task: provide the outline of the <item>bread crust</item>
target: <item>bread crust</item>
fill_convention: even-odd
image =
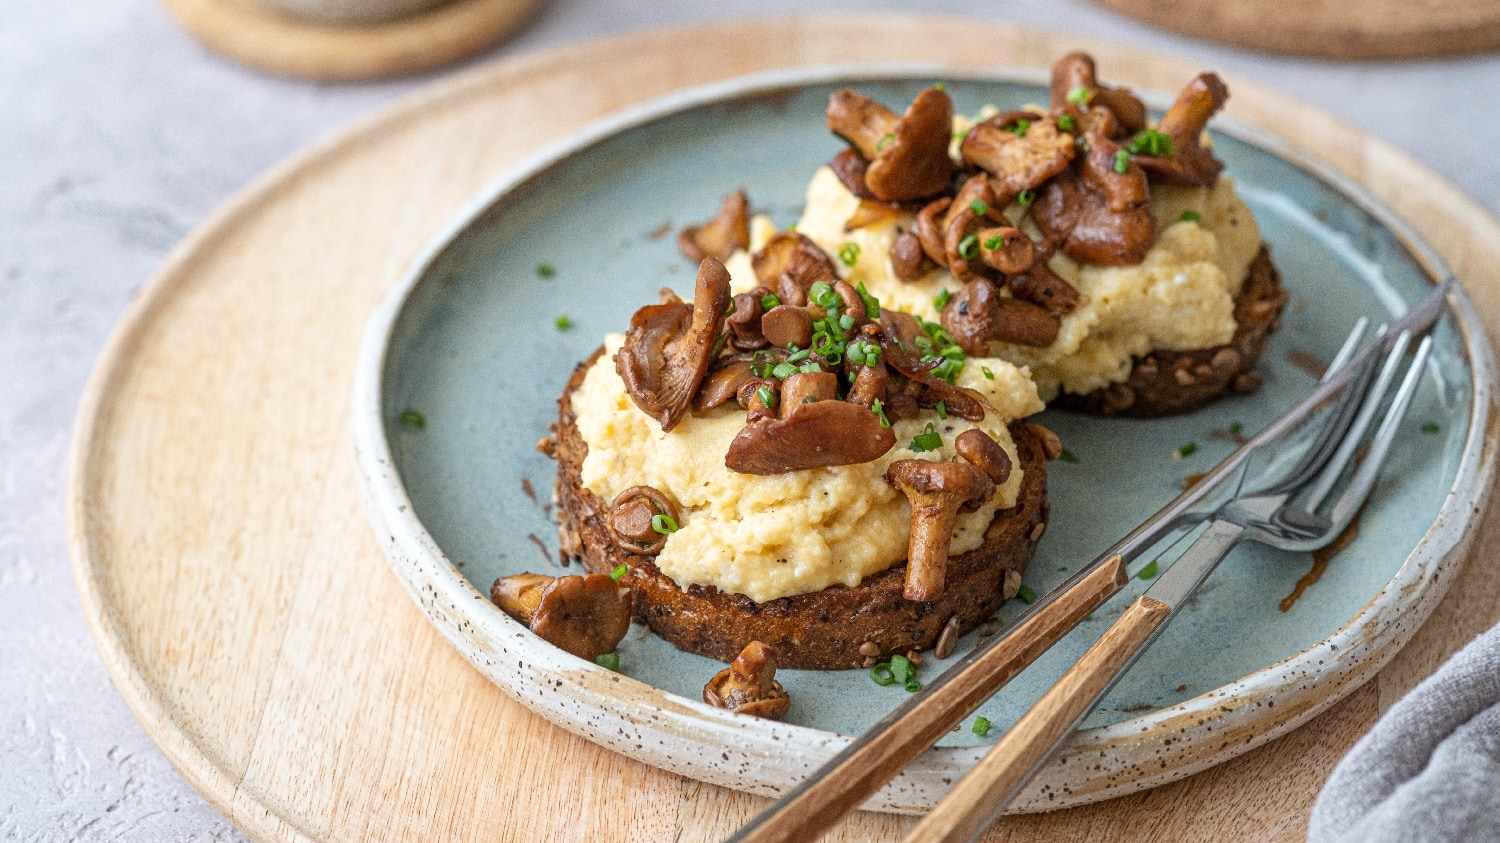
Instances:
[[[1128,380],[1082,395],[1060,394],[1050,406],[1097,415],[1149,418],[1181,414],[1197,410],[1229,393],[1246,394],[1258,388],[1262,380],[1253,367],[1262,355],[1268,336],[1279,328],[1281,314],[1289,297],[1264,245],[1249,267],[1245,282],[1235,303],[1236,332],[1228,344],[1192,351],[1154,350],[1134,360]]]
[[[904,600],[905,562],[866,578],[855,587],[834,586],[817,592],[756,603],[743,595],[723,593],[713,586],[693,585],[684,590],[657,568],[652,557],[623,553],[606,524],[607,505],[581,484],[580,469],[588,448],[577,428],[570,397],[603,349],[576,368],[560,400],[554,451],[558,466],[555,492],[561,515],[560,538],[564,554],[580,558],[589,572],[608,572],[625,563],[631,569],[623,581],[633,587],[633,616],[678,649],[731,662],[752,639],[771,645],[781,667],[800,669],[845,669],[866,666],[871,658],[932,648],[951,618],[957,617],[961,631],[968,631],[992,615],[1013,591],[1045,528],[1049,508],[1045,496],[1046,468],[1040,440],[1024,420],[1009,425],[1024,474],[1015,507],[995,513],[980,547],[950,559],[943,594],[933,602]],[[1006,594],[1007,572],[1012,590]]]

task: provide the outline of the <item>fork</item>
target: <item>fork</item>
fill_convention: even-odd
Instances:
[[[1128,580],[1126,564],[1185,527],[1195,528],[1212,515],[1195,511],[1261,448],[1299,429],[1320,408],[1340,395],[1338,412],[1324,416],[1328,419],[1308,453],[1323,449],[1317,442],[1344,437],[1359,405],[1346,396],[1364,393],[1356,375],[1369,375],[1369,362],[1392,349],[1383,339],[1356,351],[1365,328],[1363,320],[1346,341],[1317,388],[1229,455],[1199,481],[1028,608],[1014,622],[973,649],[844,748],[730,838],[734,843],[808,842],[862,802],[1123,587]],[[1451,277],[1435,287],[1392,326],[1392,333],[1424,332],[1442,315],[1455,282]]]
[[[1319,433],[1296,464],[1256,490],[1237,494],[1206,517],[1207,527],[1099,639],[912,831],[906,841],[969,841],[981,834],[1127,669],[1144,652],[1218,564],[1242,541],[1255,541],[1286,549],[1312,550],[1333,542],[1352,522],[1372,490],[1422,376],[1431,348],[1431,337],[1422,338],[1389,405],[1385,399],[1404,362],[1413,337],[1409,329],[1391,337],[1382,328],[1380,340],[1390,340],[1384,358],[1364,356]],[[1378,417],[1381,423],[1367,444],[1364,437]],[[1331,503],[1326,503],[1336,487],[1341,489]]]

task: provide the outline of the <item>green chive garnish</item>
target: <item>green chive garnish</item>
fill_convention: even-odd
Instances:
[[[768,294],[760,298],[760,303],[763,309],[768,311],[780,305],[781,301],[776,294]]]
[[[856,292],[858,293],[865,305],[867,318],[874,319],[878,319],[880,314],[880,306],[878,298],[869,293],[865,287],[864,283],[860,282],[856,287]]]
[[[999,249],[1003,242],[1003,237],[1000,235],[995,235],[984,241],[984,248],[991,251]]]
[[[1018,592],[1016,596],[1024,603],[1028,605],[1032,604],[1037,598],[1036,592],[1028,585],[1022,584],[1019,588]]]
[[[1016,124],[1008,130],[1019,137],[1024,137],[1032,121],[1025,119],[1019,119]]]
[[[420,430],[425,429],[425,418],[423,414],[413,409],[407,409],[400,414],[400,420],[402,424],[413,429]]]
[[[1201,216],[1197,211],[1187,210],[1180,215],[1180,221],[1191,222],[1200,222]]]
[[[896,682],[904,685],[915,679],[916,668],[907,657],[898,654],[891,657],[890,666],[892,677]]]
[[[1422,425],[1421,428],[1422,433],[1427,434],[1437,434],[1440,430],[1439,424],[1432,422],[1427,422]]]
[[[877,153],[883,152],[890,144],[895,142],[896,139],[893,133],[886,133],[877,144],[876,149]]]
[[[678,531],[679,526],[675,520],[671,516],[664,514],[655,514],[651,520],[651,526],[654,532],[664,535],[669,535]]]
[[[981,365],[981,371],[985,378],[989,380],[994,380],[995,376],[993,372],[987,367]]]
[[[960,257],[966,260],[972,260],[978,256],[979,248],[979,242],[976,235],[970,234],[963,238],[959,243],[958,250]]]
[[[886,429],[890,428],[891,424],[885,413],[881,399],[875,399],[871,406],[872,412],[877,415],[882,429]]]
[[[1228,432],[1233,436],[1237,436],[1242,432],[1243,428],[1242,424],[1237,421],[1229,423]]]
[[[976,199],[970,203],[969,208],[977,215],[983,216],[988,213],[989,207],[985,201]]]
[[[1122,149],[1117,151],[1114,157],[1112,168],[1115,173],[1120,174],[1125,174],[1128,169],[1130,161],[1130,154],[1125,150]]]
[[[987,735],[991,727],[991,722],[986,718],[982,716],[976,716],[975,720],[971,728],[972,733],[978,736],[982,737]]]
[[[767,386],[763,385],[756,389],[756,394],[763,406],[769,409],[775,408],[775,395]]]
[[[613,569],[609,575],[612,580],[618,582],[629,570],[629,566],[625,564],[621,564],[621,565]]]
[[[1079,457],[1067,449],[1063,449],[1060,453],[1059,458],[1062,462],[1073,464],[1081,463]]]
[[[935,405],[935,409],[940,419],[947,420],[948,414],[945,401],[938,401]]]
[[[934,83],[933,88],[939,91],[946,91],[946,86],[944,82],[938,82]]]
[[[618,672],[619,668],[619,657],[618,653],[607,653],[595,657],[596,664],[611,671]]]
[[[1174,451],[1173,456],[1174,461],[1179,461],[1193,454],[1197,449],[1196,443],[1190,442],[1184,444]]]
[[[943,310],[950,300],[951,294],[947,288],[942,288],[934,298],[933,303],[935,308],[939,311]]]
[[[1138,133],[1126,147],[1131,154],[1144,154],[1157,157],[1166,157],[1172,154],[1172,141],[1170,136],[1160,132],[1155,129],[1147,128]]]
[[[1072,132],[1076,131],[1077,125],[1075,119],[1070,115],[1064,114],[1057,117],[1057,125],[1060,130],[1067,132]]]
[[[870,677],[877,684],[883,686],[894,684],[896,680],[893,675],[891,664],[883,662],[875,664],[870,670]]]
[[[1137,575],[1137,578],[1144,581],[1153,579],[1158,573],[1158,560],[1153,560],[1140,570]]]
[[[554,267],[550,263],[542,262],[537,264],[536,269],[537,276],[544,279],[553,277],[555,273]]]
[[[566,315],[559,315],[554,322],[556,329],[561,330],[569,330],[573,325],[572,320]]]
[[[840,248],[838,253],[841,260],[845,265],[852,268],[857,261],[861,250],[859,245],[851,241],[846,241]]]
[[[1072,88],[1066,95],[1066,101],[1077,106],[1082,106],[1086,104],[1090,96],[1090,92],[1088,88],[1083,86]]]
[[[929,422],[922,433],[915,436],[909,445],[909,449],[915,452],[923,452],[937,450],[943,446],[941,435],[935,429],[934,425]]]
[[[1035,201],[1036,195],[1033,189],[1028,188],[1022,190],[1017,197],[1017,202],[1023,206],[1028,206]]]

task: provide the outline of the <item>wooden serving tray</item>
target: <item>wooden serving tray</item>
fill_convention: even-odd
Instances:
[[[108,669],[129,705],[181,773],[237,826],[266,840],[559,839],[722,839],[765,805],[767,800],[687,780],[617,755],[555,728],[502,695],[430,628],[388,569],[358,502],[347,415],[356,350],[368,313],[429,235],[477,188],[528,153],[606,113],[684,86],[782,66],[886,60],[980,64],[953,44],[984,42],[983,61],[1042,66],[1072,48],[1093,51],[1110,80],[1171,91],[1200,69],[1123,47],[975,21],[919,17],[842,17],[719,24],[641,33],[563,47],[484,66],[435,86],[274,169],[213,215],[178,248],[134,303],[99,362],[79,412],[69,485],[70,540],[81,600]],[[1491,565],[1467,565],[1434,616],[1380,677],[1293,734],[1212,770],[1152,791],[1066,812],[1005,818],[990,833],[991,840],[1056,839],[1301,840],[1312,800],[1334,763],[1386,707],[1473,635],[1500,620],[1500,576]],[[1458,191],[1393,148],[1294,101],[1232,78],[1231,114],[1320,153],[1414,222],[1465,282],[1492,333],[1500,323],[1500,226]],[[908,817],[859,813],[840,823],[828,840],[894,840],[912,823]],[[1484,518],[1475,557],[1500,549],[1495,517]]]

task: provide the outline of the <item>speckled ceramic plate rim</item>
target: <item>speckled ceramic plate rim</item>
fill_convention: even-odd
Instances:
[[[493,606],[450,562],[416,516],[395,468],[382,417],[383,376],[393,330],[409,297],[436,258],[486,209],[538,173],[625,130],[694,108],[798,86],[848,81],[946,78],[974,82],[1045,84],[1044,72],[1022,69],[966,70],[939,64],[900,63],[808,67],[750,75],[685,90],[617,113],[531,155],[478,192],[437,232],[370,317],[357,362],[351,420],[364,505],[394,572],[433,625],[479,670],[513,698],[570,731],[646,763],[703,781],[770,796],[785,791],[848,743],[847,736],[725,712],[585,662],[546,644]],[[1012,811],[1051,810],[1110,798],[1183,778],[1278,737],[1324,710],[1375,675],[1418,629],[1441,600],[1473,536],[1466,528],[1486,502],[1494,465],[1493,432],[1488,430],[1495,361],[1471,302],[1461,288],[1449,301],[1474,378],[1468,431],[1454,482],[1434,522],[1387,585],[1330,637],[1279,662],[1179,704],[1110,725],[1081,731],[1037,776],[1013,805]],[[1338,191],[1394,234],[1431,279],[1445,278],[1450,271],[1408,225],[1350,178],[1260,130],[1221,116],[1214,128],[1287,161]],[[865,805],[868,809],[904,812],[925,811],[982,755],[984,747],[938,747],[926,753]]]

